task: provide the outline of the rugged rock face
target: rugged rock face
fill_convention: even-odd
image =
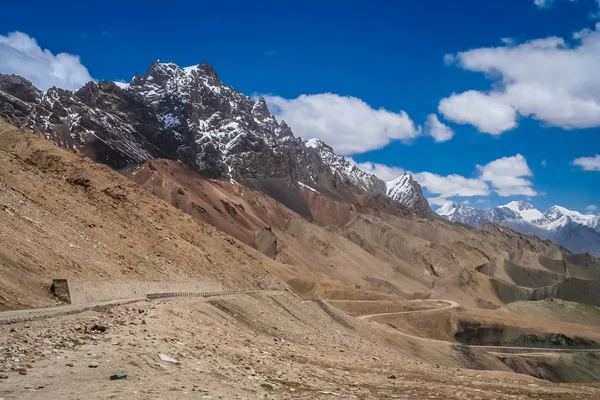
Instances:
[[[295,186],[302,184],[315,191],[339,200],[353,201],[356,195],[364,192],[378,196],[386,194],[386,183],[380,179],[361,170],[336,154],[331,147],[317,139],[306,140],[295,137],[285,121],[277,121],[270,113],[264,100],[251,98],[222,83],[213,67],[205,63],[185,68],[172,63],[153,62],[143,76],[136,74],[128,85],[104,81],[98,83],[90,82],[74,93],[53,87],[44,93],[34,87],[29,81],[14,75],[0,75],[0,113],[16,125],[40,131],[63,147],[78,148],[93,159],[118,169],[154,158],[166,158],[180,161],[209,178],[220,178],[243,182],[282,179]],[[410,179],[414,188],[396,199],[422,215],[427,215],[430,209],[417,184]]]

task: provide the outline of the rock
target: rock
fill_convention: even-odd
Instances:
[[[396,379],[398,378],[394,375],[390,375],[389,377],[388,375],[388,379]]]
[[[118,370],[116,373],[110,376],[110,380],[115,380],[126,379],[128,375],[124,370]]]
[[[91,368],[97,368],[99,364],[97,362],[93,362],[88,365],[90,369]]]
[[[94,324],[90,329],[90,332],[95,332],[95,331],[104,333],[105,331],[106,333],[107,328],[106,326]]]
[[[262,383],[261,386],[262,387],[268,390],[274,390],[274,389],[273,385],[272,385],[268,383]]]
[[[7,379],[10,377],[6,374],[0,374],[0,379]]]
[[[159,353],[159,358],[163,361],[176,364],[180,364],[179,360],[176,359],[165,354]]]
[[[27,375],[27,370],[24,368],[20,368],[19,370],[18,368],[18,373],[21,375]]]
[[[74,367],[74,364],[72,363],[67,363],[66,366],[69,367]]]

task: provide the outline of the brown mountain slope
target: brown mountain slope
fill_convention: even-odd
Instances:
[[[280,281],[268,271],[279,268],[275,262],[214,228],[195,219],[162,201],[120,174],[77,153],[58,148],[55,144],[39,136],[21,131],[0,119],[0,309],[50,305],[54,300],[47,291],[53,278],[67,278],[83,280],[203,280],[220,281],[227,288],[269,287],[278,286]]]
[[[213,225],[289,266],[281,276],[300,292],[312,297],[340,296],[352,288],[375,290],[408,298],[434,296],[445,296],[460,299],[461,303],[474,306],[491,303],[500,306],[504,301],[494,293],[493,287],[482,284],[471,288],[465,274],[477,274],[475,267],[494,259],[507,259],[517,249],[534,252],[536,258],[524,260],[525,264],[537,262],[538,255],[561,260],[562,250],[550,242],[519,234],[508,229],[487,226],[480,229],[474,229],[442,221],[418,218],[392,201],[387,202],[367,195],[355,197],[353,203],[340,202],[306,188],[271,180],[267,185],[272,192],[278,184],[284,195],[273,193],[287,201],[293,197],[296,210],[302,208],[305,218],[286,207],[271,197],[243,185],[206,179],[177,162],[166,160],[151,160],[126,174],[134,180],[158,196],[197,218]]]

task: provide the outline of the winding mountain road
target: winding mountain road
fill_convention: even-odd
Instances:
[[[563,353],[600,353],[600,348],[596,349],[579,349],[557,348],[525,347],[501,346],[471,345],[464,345],[470,348],[484,350],[493,355],[512,356],[544,356],[550,354]],[[425,313],[446,310],[459,307],[459,304],[455,301],[450,300],[428,299],[415,301],[423,302],[446,303],[444,307],[419,310],[392,312],[380,313],[358,316],[358,319],[371,321],[372,318],[384,316],[421,313]],[[453,343],[450,342],[413,335],[399,330],[397,331],[404,336],[410,337],[418,339],[438,342]],[[361,303],[368,302],[382,302],[379,300],[327,300],[327,302],[357,302]],[[378,323],[376,320],[372,322]]]
[[[449,300],[432,300],[426,299],[428,300],[418,300],[421,302],[428,302],[447,303],[447,306],[439,308],[435,308],[420,310],[405,311],[395,312],[381,313],[365,315],[357,317],[360,319],[369,319],[374,317],[383,316],[404,314],[421,313],[438,311],[445,310],[458,307],[459,305],[457,302]]]

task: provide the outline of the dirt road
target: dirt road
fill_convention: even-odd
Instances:
[[[449,300],[417,300],[420,302],[440,302],[447,303],[447,306],[439,308],[428,309],[396,312],[384,313],[371,314],[367,315],[359,316],[359,319],[369,319],[373,317],[382,316],[405,314],[420,313],[438,311],[445,310],[458,307],[459,305],[457,302]]]

